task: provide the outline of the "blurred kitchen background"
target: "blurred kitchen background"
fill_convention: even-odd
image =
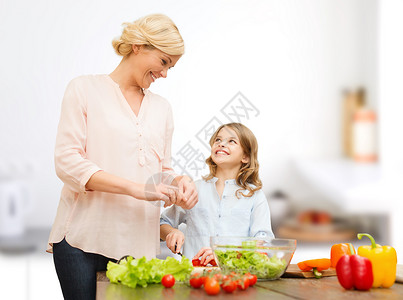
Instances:
[[[329,257],[332,243],[351,241],[356,246],[369,242],[357,242],[356,232],[372,233],[379,243],[396,247],[399,263],[403,261],[403,239],[399,230],[403,225],[403,140],[400,134],[403,128],[402,55],[403,2],[398,0],[300,0],[256,1],[252,0],[210,1],[135,1],[129,0],[103,1],[14,1],[4,0],[0,2],[1,77],[0,96],[0,268],[1,295],[6,299],[62,299],[51,255],[45,252],[47,238],[55,216],[62,184],[55,174],[53,162],[53,151],[63,93],[71,78],[84,74],[110,73],[120,61],[112,49],[111,40],[121,34],[121,24],[149,13],[161,12],[171,17],[180,29],[186,44],[186,53],[166,79],[155,83],[150,89],[167,98],[172,105],[175,118],[175,130],[173,144],[173,163],[177,172],[186,171],[196,179],[204,174],[203,161],[209,152],[206,142],[214,129],[221,123],[240,120],[256,134],[259,144],[260,173],[271,210],[274,231],[277,237],[297,238],[298,246],[292,262],[318,257]]]

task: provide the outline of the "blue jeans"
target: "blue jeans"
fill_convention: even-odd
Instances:
[[[57,275],[60,283],[64,299],[69,300],[95,300],[96,296],[96,272],[101,271],[105,271],[108,261],[117,261],[98,254],[91,253],[87,253],[77,248],[70,246],[64,238],[60,243],[54,243],[53,248],[53,257]]]

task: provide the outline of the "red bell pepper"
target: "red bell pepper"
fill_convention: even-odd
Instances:
[[[369,290],[372,286],[374,278],[373,279],[372,265],[371,261],[367,258],[354,254],[352,255],[343,255],[337,263],[336,268],[337,277],[340,284],[346,289],[350,289],[354,288],[358,290]],[[353,251],[351,248],[351,254]],[[352,248],[351,243],[350,246]]]

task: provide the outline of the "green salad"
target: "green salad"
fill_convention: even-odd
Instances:
[[[255,275],[260,279],[275,279],[281,276],[287,267],[287,263],[285,259],[281,259],[274,256],[270,258],[265,252],[242,250],[237,251],[235,250],[215,250],[215,253],[219,262],[221,269],[225,271],[235,271],[240,273],[244,273],[248,272]]]
[[[168,257],[164,261],[156,258],[148,260],[144,257],[135,260],[133,257],[129,257],[119,262],[121,263],[108,262],[106,275],[112,283],[119,283],[134,288],[137,286],[145,287],[149,284],[154,283],[160,283],[163,276],[167,274],[172,274],[176,281],[184,281],[191,273],[193,269],[193,265],[189,259],[183,256],[181,262],[172,257]]]

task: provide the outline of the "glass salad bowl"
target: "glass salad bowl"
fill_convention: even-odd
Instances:
[[[246,237],[216,236],[218,237],[210,237],[210,243],[214,253],[216,262],[223,272],[229,272],[234,271],[243,274],[248,272],[257,276],[258,280],[274,280],[279,278],[283,275],[287,268],[296,249],[297,240],[291,239],[281,239]]]

